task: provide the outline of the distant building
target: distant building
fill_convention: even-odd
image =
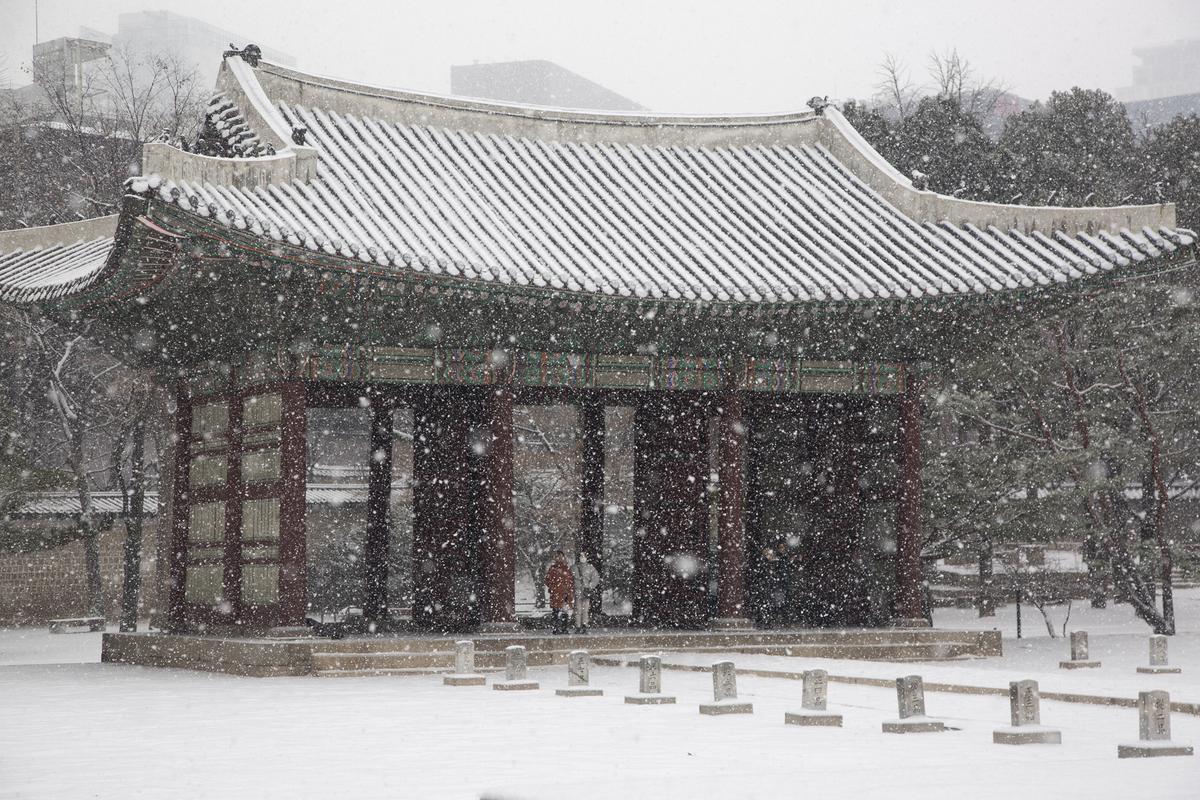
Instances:
[[[206,91],[216,83],[217,57],[232,44],[242,47],[250,40],[246,36],[222,29],[197,19],[165,11],[142,11],[119,15],[117,33],[112,35],[82,26],[77,37],[62,37],[35,44],[32,51],[33,83],[14,90],[14,98],[25,107],[42,101],[39,85],[63,86],[75,95],[81,95],[86,84],[87,64],[105,58],[110,52],[127,50],[134,53],[164,53],[176,57],[183,68],[196,71],[200,87]],[[295,66],[295,59],[289,54],[260,45],[266,58],[280,65]]]
[[[1177,41],[1169,44],[1134,49],[1133,53],[1143,62],[1133,68],[1133,85],[1116,90],[1116,96],[1126,103],[1200,93],[1200,39]]]
[[[118,18],[118,31],[112,38],[112,45],[117,48],[128,46],[131,50],[147,52],[166,52],[176,56],[187,67],[196,69],[201,79],[200,84],[207,89],[214,85],[219,64],[217,57],[232,44],[239,48],[252,41],[261,47],[264,58],[279,65],[294,67],[297,61],[290,54],[274,49],[255,39],[214,26],[201,20],[167,11],[156,10],[120,14]]]
[[[1170,44],[1134,49],[1134,54],[1140,58],[1142,63],[1134,67],[1132,85],[1115,90],[1116,97],[1124,102],[1135,129],[1161,124],[1180,114],[1200,113],[1200,39],[1178,40]]]
[[[643,106],[555,63],[543,60],[517,61],[451,66],[451,94],[512,103],[568,108],[628,112],[647,110]]]

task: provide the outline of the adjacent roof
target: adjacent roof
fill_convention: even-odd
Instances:
[[[277,253],[313,251],[400,276],[434,274],[495,291],[516,287],[606,296],[720,303],[794,304],[967,295],[1055,285],[1162,256],[1195,243],[1195,233],[1177,227],[1172,204],[1098,209],[1039,208],[968,202],[920,190],[879,157],[833,107],[817,113],[716,117],[586,113],[441,97],[356,85],[233,57],[225,60],[208,120],[229,146],[227,157],[204,156],[158,142],[146,146],[145,174],[129,187],[154,203],[177,205],[211,230],[236,229],[260,238]],[[12,252],[0,261],[0,298],[20,300],[52,300],[86,285],[100,273],[105,242],[95,239],[76,247]]]
[[[83,289],[95,281],[112,251],[117,220],[116,215],[82,222],[0,233],[0,302],[31,302],[53,300]]]
[[[33,494],[22,502],[13,515],[19,517],[67,517],[80,515],[81,507],[78,495],[75,491],[45,491]],[[367,503],[368,489],[367,484],[345,483],[308,483],[306,491],[306,504],[340,507],[346,505],[361,505]],[[111,491],[92,492],[93,513],[101,515],[121,515],[124,505],[122,492]],[[161,509],[158,491],[149,491],[144,494],[143,511],[148,516],[157,515]],[[407,479],[393,481],[393,490],[405,490],[411,487]]]

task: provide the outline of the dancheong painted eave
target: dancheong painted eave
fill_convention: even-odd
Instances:
[[[129,182],[130,193],[181,209],[196,220],[191,227],[220,237],[223,230],[256,238],[283,258],[306,252],[372,274],[443,281],[483,292],[573,294],[647,302],[795,305],[965,297],[1044,289],[1123,268],[1167,259],[1193,261],[1196,235],[1176,225],[1173,204],[1108,208],[1041,208],[969,202],[920,190],[882,159],[837,112],[713,117],[601,114],[491,103],[362,86],[232,57],[224,62],[205,123],[219,154],[204,155],[161,141],[145,146],[144,175]],[[103,299],[104,269],[117,273],[130,258],[106,258],[103,239],[80,236],[69,246],[60,232],[44,229],[54,246],[9,241],[0,260],[0,299],[51,302],[82,292]],[[113,295],[128,296],[129,281],[115,281]]]

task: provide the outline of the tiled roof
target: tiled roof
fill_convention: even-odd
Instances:
[[[30,495],[17,509],[16,515],[24,517],[61,517],[81,514],[81,505],[78,494],[73,491],[46,491]],[[122,513],[125,501],[122,493],[113,491],[98,491],[91,494],[93,513],[101,515],[113,515]],[[158,492],[146,492],[143,501],[143,508],[146,515],[156,515],[159,511]]]
[[[1175,225],[1172,205],[1087,209],[1036,208],[967,202],[921,190],[880,158],[837,111],[743,117],[671,117],[582,113],[485,103],[358,86],[231,58],[225,62],[208,122],[229,125],[238,146],[273,155],[217,159],[148,144],[146,161],[155,173],[131,181],[130,190],[195,214],[211,232],[226,227],[397,274],[439,274],[481,286],[541,288],[606,296],[685,301],[786,304],[972,295],[1054,285],[1163,256],[1194,244],[1196,235]],[[45,288],[52,266],[0,272],[6,297],[37,299],[72,290],[69,281]],[[80,250],[79,276],[104,247]]]
[[[112,235],[81,240],[73,243],[19,248],[0,253],[0,302],[31,302],[53,300],[87,287],[94,280],[106,262],[113,245]]]
[[[320,179],[308,185],[240,189],[179,182],[182,195],[197,195],[218,218],[319,250],[418,270],[443,271],[474,279],[628,296],[700,300],[797,302],[978,292],[1043,285],[1157,256],[1193,241],[1189,233],[1162,228],[1098,234],[1005,230],[944,222],[919,224],[896,210],[821,145],[710,148],[550,142],[417,125],[401,125],[311,108],[281,106],[281,112],[305,125],[321,155]],[[169,182],[160,190],[165,200],[176,183]]]

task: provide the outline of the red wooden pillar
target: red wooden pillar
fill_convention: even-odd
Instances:
[[[484,470],[482,563],[484,598],[481,623],[485,630],[513,630],[517,628],[515,609],[515,522],[513,506],[513,394],[511,384],[504,382],[490,387],[485,407],[488,438],[486,443]]]
[[[718,616],[713,621],[714,627],[731,628],[750,628],[752,623],[745,615],[744,558],[745,543],[744,522],[744,492],[745,426],[742,397],[736,389],[728,389],[722,394],[719,421],[719,471],[718,545],[719,557]]]
[[[184,596],[189,509],[188,484],[188,470],[191,454],[192,405],[184,386],[181,382],[176,391],[174,459],[171,484],[172,496],[172,510],[170,539],[167,553],[168,563],[168,626],[170,630],[180,630],[185,624]]]
[[[368,622],[378,622],[388,617],[388,560],[390,540],[390,506],[392,477],[393,411],[392,406],[376,397],[371,407],[370,452],[367,501],[367,524],[364,551],[364,616]]]
[[[283,626],[304,626],[307,604],[307,574],[305,524],[307,469],[307,401],[305,383],[299,380],[287,380],[281,386],[280,471],[280,569],[278,615],[277,624]]]
[[[921,424],[920,389],[917,377],[911,370],[907,370],[902,391],[898,399],[899,438],[896,531],[896,571],[897,589],[894,624],[900,627],[924,627],[928,625],[924,612],[924,601],[922,588],[921,535]]]

